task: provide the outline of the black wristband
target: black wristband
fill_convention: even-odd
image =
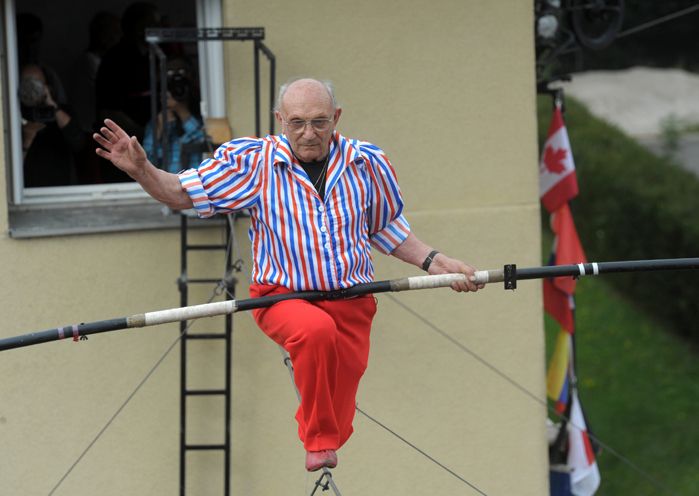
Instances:
[[[422,269],[427,272],[435,256],[440,253],[440,252],[436,250],[432,250],[429,254],[424,261],[422,265]]]

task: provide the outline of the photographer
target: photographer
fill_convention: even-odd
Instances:
[[[56,104],[44,70],[37,64],[28,64],[22,67],[20,74],[20,87],[19,92],[22,116],[22,143],[24,162],[24,183],[26,187],[36,187],[74,184],[76,180],[76,166],[75,155],[83,150],[87,141],[86,136],[64,108]]]
[[[196,167],[202,162],[202,154],[205,150],[205,136],[202,123],[197,111],[199,101],[192,73],[186,60],[181,58],[175,58],[167,63],[167,86],[166,125],[162,124],[162,112],[158,113],[156,120],[155,133],[151,122],[146,126],[144,141],[144,148],[150,160],[164,170],[175,173],[187,168]],[[167,136],[167,164],[163,164],[162,135],[164,127]]]

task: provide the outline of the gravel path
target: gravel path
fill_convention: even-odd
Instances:
[[[626,70],[616,71],[592,71],[574,74],[571,82],[562,84],[565,92],[586,104],[590,111],[618,127],[653,151],[658,153],[662,148],[661,130],[663,121],[669,118],[674,119],[680,124],[699,125],[699,75],[676,69],[662,69],[637,67]],[[699,132],[682,136],[675,157],[681,165],[699,175]]]

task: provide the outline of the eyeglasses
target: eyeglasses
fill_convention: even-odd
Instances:
[[[316,131],[321,132],[327,131],[330,128],[334,121],[333,119],[329,118],[318,118],[314,119],[307,120],[299,119],[293,119],[289,121],[284,120],[288,127],[290,131],[295,132],[303,132],[308,124]]]

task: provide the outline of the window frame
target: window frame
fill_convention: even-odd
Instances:
[[[7,86],[3,89],[5,132],[4,140],[5,144],[6,176],[8,181],[7,202],[11,210],[15,207],[25,209],[40,208],[52,205],[63,206],[80,205],[93,203],[98,206],[105,201],[133,203],[134,199],[149,202],[149,197],[138,184],[129,182],[119,183],[28,188],[24,186],[20,109],[18,98],[11,97],[18,94],[19,78],[16,27],[14,22],[18,0],[4,0],[3,5],[3,16],[4,34],[2,42],[5,56],[5,63],[2,69]],[[226,106],[222,42],[198,42],[202,110],[214,109],[224,115],[213,115],[208,112],[203,112],[203,117],[224,117]],[[221,0],[195,0],[196,23],[198,27],[221,27],[222,11]]]

